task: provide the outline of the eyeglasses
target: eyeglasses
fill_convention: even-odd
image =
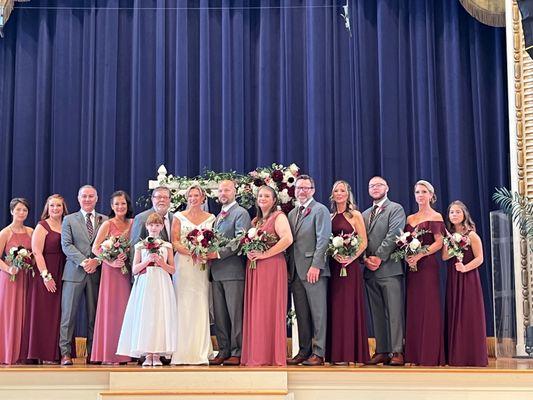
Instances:
[[[295,187],[295,190],[308,191],[314,189],[314,187],[313,186],[307,187],[303,187],[303,186],[301,187]]]
[[[371,184],[368,186],[370,190],[371,189],[379,187],[384,186],[386,185],[382,183],[381,183],[374,183],[376,184]]]
[[[166,200],[171,198],[169,196],[161,195],[155,195],[157,196],[152,196],[153,199],[158,200]]]

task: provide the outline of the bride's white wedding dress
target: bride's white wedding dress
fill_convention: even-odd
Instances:
[[[171,364],[207,364],[212,354],[212,345],[210,333],[209,312],[209,291],[208,268],[201,272],[199,264],[194,264],[191,257],[176,253],[175,258],[176,271],[173,276],[173,282],[177,303],[177,341],[176,345],[177,351],[172,354]],[[209,216],[205,221],[198,225],[194,224],[180,212],[174,214],[175,218],[179,219],[181,226],[181,238],[185,237],[192,229],[211,229],[215,219],[214,215]]]

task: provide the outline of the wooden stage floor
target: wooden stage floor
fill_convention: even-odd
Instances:
[[[316,367],[265,367],[259,368],[237,367],[180,366],[142,367],[132,364],[121,366],[84,365],[80,360],[73,366],[65,367],[53,365],[20,365],[0,367],[0,400],[19,399],[165,399],[242,399],[328,400],[361,398],[366,400],[389,399],[498,400],[533,399],[533,360],[521,359],[492,359],[487,368],[428,367],[407,366],[403,367],[332,366]]]

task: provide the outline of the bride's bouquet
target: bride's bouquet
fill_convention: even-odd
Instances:
[[[32,255],[31,251],[22,246],[17,247],[11,247],[5,259],[8,264],[13,267],[20,270],[31,270],[33,277],[35,273],[33,269],[32,259]],[[14,282],[16,279],[16,275],[10,275],[10,281]]]
[[[427,253],[428,245],[423,245],[419,238],[421,236],[428,233],[432,233],[428,230],[415,228],[412,232],[403,232],[402,230],[400,235],[396,237],[396,244],[398,249],[390,255],[392,259],[397,262],[405,259],[414,255]],[[409,266],[411,271],[416,272],[417,270],[417,265]]]
[[[116,236],[111,235],[99,245],[101,252],[97,257],[100,261],[104,261],[111,262],[115,261],[120,254],[126,254],[126,256],[130,256],[129,255],[131,243],[126,237],[120,235]],[[124,275],[128,273],[128,269],[126,263],[121,269],[121,271]]]
[[[356,255],[359,249],[361,242],[360,236],[353,232],[348,234],[341,233],[337,235],[331,235],[329,240],[329,244],[325,255],[329,255],[333,257],[337,255],[348,257],[352,257]],[[341,264],[340,277],[346,277],[347,275],[346,265]]]
[[[253,227],[251,227],[248,231],[244,233],[240,239],[240,246],[239,255],[246,255],[252,251],[264,252],[271,248],[276,242],[276,238],[274,235],[270,234],[263,230]],[[256,269],[256,259],[250,262],[249,269]]]
[[[459,262],[462,262],[464,257],[464,253],[468,248],[471,244],[470,238],[466,235],[460,233],[456,232],[448,235],[444,238],[444,243],[447,247],[448,255],[452,257],[456,257]]]
[[[207,257],[208,253],[217,252],[223,244],[226,241],[213,231],[209,229],[194,229],[188,233],[183,242],[187,249],[191,252],[194,264],[200,264],[200,270],[203,271],[206,269],[206,261],[197,262]]]

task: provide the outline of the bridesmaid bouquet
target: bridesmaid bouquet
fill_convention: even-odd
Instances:
[[[405,259],[410,256],[427,253],[428,245],[423,245],[421,241],[417,238],[423,235],[432,232],[428,230],[415,228],[413,232],[404,232],[402,231],[400,235],[396,237],[396,244],[398,249],[390,255],[392,259],[397,262]],[[416,272],[418,267],[414,266],[408,266],[412,272]]]
[[[32,260],[32,254],[29,250],[22,246],[10,248],[8,253],[5,259],[7,263],[11,266],[16,268],[20,270],[31,270],[32,276],[36,275],[33,269]],[[16,275],[10,275],[10,281],[13,282],[16,280]]]
[[[326,252],[326,256],[329,255],[333,257],[337,255],[348,257],[352,257],[358,252],[361,242],[361,237],[353,232],[345,234],[343,233],[336,235],[331,235],[329,240],[329,244]],[[346,265],[341,264],[340,277],[346,277],[347,275]]]
[[[471,244],[470,239],[468,236],[456,232],[448,235],[444,238],[444,243],[447,247],[448,255],[452,257],[456,257],[459,262],[463,262],[464,253],[468,248]]]
[[[244,233],[240,239],[240,249],[238,255],[246,255],[252,251],[264,252],[271,248],[276,241],[276,237],[270,234],[263,230],[253,227],[252,227],[245,233]],[[250,261],[249,269],[256,269],[256,260]]]
[[[112,235],[100,244],[100,248],[101,252],[97,257],[98,260],[111,262],[115,261],[120,254],[126,254],[128,257],[129,255],[131,243],[126,237],[122,236],[114,236]],[[128,274],[128,269],[125,264],[121,269],[122,274]]]
[[[193,263],[197,264],[199,259],[206,258],[208,253],[215,252],[219,250],[222,245],[223,239],[213,231],[209,229],[192,229],[187,235],[184,241],[184,244],[192,254],[193,259]],[[200,270],[203,271],[206,269],[206,262],[200,262]]]

